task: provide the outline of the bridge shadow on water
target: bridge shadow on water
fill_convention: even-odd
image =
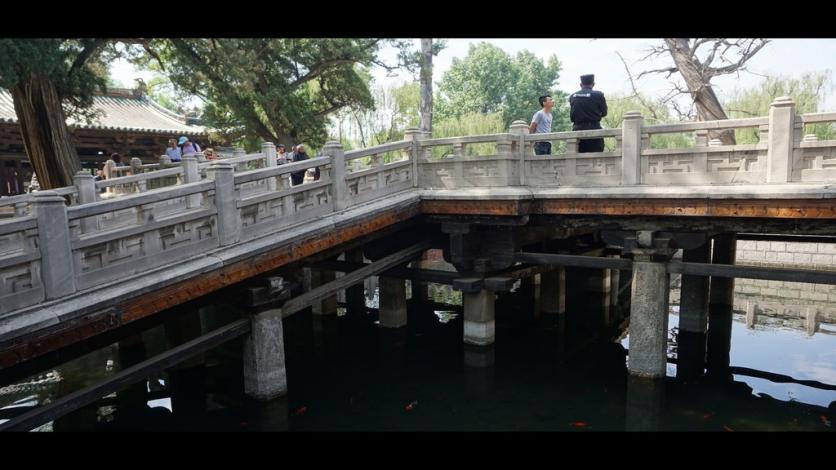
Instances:
[[[765,327],[748,330],[740,317],[732,324],[730,362],[717,373],[705,376],[700,358],[700,339],[677,333],[675,311],[670,317],[668,377],[656,382],[632,378],[627,373],[629,338],[625,333],[625,316],[619,307],[603,308],[595,295],[575,297],[565,315],[537,314],[536,298],[527,286],[498,296],[496,307],[496,344],[487,348],[464,345],[461,306],[442,304],[455,296],[445,286],[434,286],[436,304],[409,302],[408,327],[396,329],[380,328],[374,307],[363,315],[318,316],[306,310],[284,320],[288,396],[262,404],[244,397],[240,338],[53,421],[40,430],[67,431],[108,431],[131,430],[162,431],[494,431],[517,430],[548,431],[744,431],[778,430],[831,431],[830,423],[836,416],[836,392],[792,383],[779,383],[734,373],[736,365],[801,378],[825,379],[836,375],[836,336],[812,336]],[[8,419],[28,405],[47,403],[178,343],[239,317],[238,308],[213,301],[128,338],[56,367],[62,379],[55,384],[10,391],[0,397],[0,419]]]

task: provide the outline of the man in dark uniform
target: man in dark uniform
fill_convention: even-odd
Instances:
[[[600,120],[607,115],[607,104],[603,93],[592,89],[595,85],[593,74],[581,76],[581,89],[570,96],[570,118],[573,123],[573,130],[580,130],[601,129]],[[583,139],[578,142],[578,153],[591,152],[604,152],[604,138],[595,139]]]

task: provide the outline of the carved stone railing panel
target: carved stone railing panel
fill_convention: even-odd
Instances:
[[[316,218],[334,212],[334,200],[330,175],[330,166],[325,158],[320,158],[247,173],[236,177],[236,186],[237,200],[236,205],[240,212],[241,230],[241,240],[250,239],[270,232],[279,230],[293,224]],[[320,180],[291,187],[290,173],[307,170],[307,168],[321,167]],[[260,181],[265,182],[273,178],[276,182],[275,190],[263,191],[258,193],[242,195],[240,188],[245,185]]]
[[[82,211],[83,205],[68,213],[71,226],[89,212],[103,221],[101,229],[81,234],[73,230],[71,240],[72,255],[77,287],[81,289],[90,288],[199,254],[218,246],[216,212],[213,202],[212,182],[204,182],[165,190],[159,194],[136,195],[116,200],[97,203],[92,210]],[[188,197],[199,194],[201,205],[189,207]],[[178,203],[170,203],[167,194]],[[112,226],[108,226],[108,220],[112,222]]]
[[[497,155],[488,156],[466,157],[458,156],[436,160],[426,159],[419,162],[420,168],[420,182],[421,186],[428,189],[437,188],[451,189],[460,188],[518,186],[520,174],[518,161],[516,158]]]
[[[685,153],[681,149],[645,151],[642,157],[642,172],[644,185],[667,185],[671,184],[684,185],[750,183],[766,183],[766,149],[758,145],[694,148]]]
[[[621,172],[620,156],[615,152],[603,152],[594,154],[539,155],[526,157],[526,183],[530,186],[616,186],[620,184]]]
[[[358,204],[377,199],[401,191],[412,188],[413,184],[412,177],[412,162],[408,160],[403,160],[392,163],[382,164],[373,160],[373,166],[365,171],[355,172],[346,174],[349,204]]]
[[[41,280],[40,271],[41,267],[40,258],[40,253],[37,246],[38,234],[35,222],[31,217],[23,217],[5,222],[0,222],[0,314],[8,311],[39,303],[44,299],[44,290]]]

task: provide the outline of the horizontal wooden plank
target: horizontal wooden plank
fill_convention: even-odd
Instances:
[[[529,213],[528,206],[533,202],[529,201],[517,201],[513,200],[497,201],[486,200],[482,201],[466,200],[452,200],[448,201],[440,200],[423,200],[421,203],[421,212],[427,214],[477,215],[515,216]]]
[[[282,316],[288,316],[308,306],[313,302],[324,298],[361,281],[370,276],[376,275],[393,267],[411,260],[433,246],[431,240],[424,240],[387,256],[364,267],[350,272],[335,280],[324,284],[286,302],[281,306]]]
[[[527,263],[546,264],[557,266],[567,266],[587,268],[615,269],[620,270],[632,270],[632,260],[628,259],[560,254],[523,252],[519,252],[514,255],[515,261]]]
[[[729,278],[742,278],[768,280],[824,284],[836,284],[836,271],[812,270],[738,265],[710,264],[669,261],[667,265],[667,272],[674,273],[699,276],[707,276]]]
[[[806,219],[836,219],[836,206],[831,200],[815,199],[778,199],[774,200],[762,199],[731,199],[727,200],[711,199],[622,199],[586,199],[536,200],[532,213],[574,215],[584,214],[595,215],[615,215],[727,217]]]
[[[395,267],[380,273],[379,275],[398,279],[402,279],[443,284],[452,284],[453,280],[460,277],[459,273],[452,271],[431,270],[425,269],[401,267]],[[343,261],[329,260],[316,263],[310,267],[319,269],[330,270],[340,272],[350,272],[367,266],[369,264]]]

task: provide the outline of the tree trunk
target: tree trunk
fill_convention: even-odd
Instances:
[[[33,75],[11,88],[15,111],[17,115],[26,152],[37,176],[40,189],[50,189],[73,185],[73,176],[82,168],[71,139],[71,135],[66,124],[66,118],[57,89],[51,81],[38,75]]]
[[[697,108],[698,119],[702,121],[723,120],[728,118],[713,90],[710,83],[710,77],[703,77],[699,72],[699,63],[691,54],[688,39],[682,38],[666,38],[665,40],[678,70],[685,81]],[[736,143],[733,129],[723,131],[710,131],[708,136],[712,139],[720,139],[724,145],[732,145]]]
[[[421,48],[422,58],[420,76],[420,126],[423,131],[432,133],[432,103],[433,99],[432,88],[432,38],[423,38],[421,41]]]

